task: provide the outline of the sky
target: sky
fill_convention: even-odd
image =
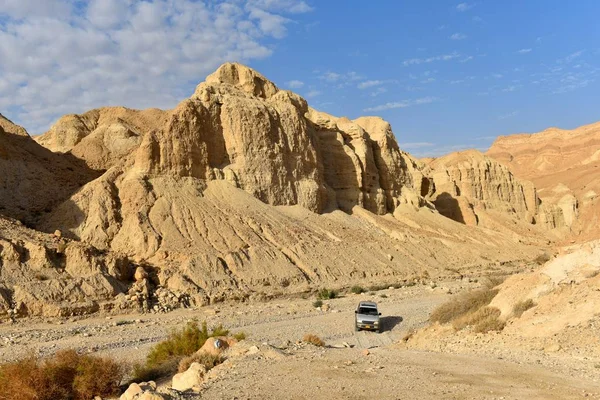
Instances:
[[[600,120],[600,23],[600,1],[510,0],[497,1],[395,0],[364,1],[352,0],[151,0],[0,0],[0,112],[35,135],[45,132],[61,115],[84,112],[95,107],[119,105],[135,108],[171,108],[192,94],[196,85],[225,61],[238,61],[256,69],[282,89],[290,89],[304,96],[312,107],[339,116],[379,115],[390,122],[401,148],[418,157],[435,156],[467,148],[487,149],[498,135],[539,131],[553,126],[570,129]]]

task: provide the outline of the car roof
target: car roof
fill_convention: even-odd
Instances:
[[[377,308],[377,304],[375,302],[367,301],[363,301],[359,302],[359,307],[364,307]]]

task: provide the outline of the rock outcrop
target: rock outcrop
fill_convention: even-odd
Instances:
[[[600,233],[599,225],[600,215],[598,205],[598,193],[600,193],[600,182],[597,178],[600,165],[600,122],[570,130],[551,128],[535,134],[522,134],[499,137],[488,150],[487,155],[508,166],[517,177],[530,180],[536,185],[541,202],[540,213],[540,222],[555,230],[567,239],[575,239],[583,241],[597,238]]]
[[[97,177],[97,173],[88,169],[81,161],[68,156],[60,156],[39,145],[32,140],[24,129],[14,124],[0,115],[0,214],[18,219],[29,224],[33,224],[43,215],[49,212],[55,206],[66,200],[77,190],[86,183]]]
[[[435,184],[435,190],[430,196],[437,209],[445,216],[468,225],[479,225],[481,214],[491,210],[515,217],[522,220],[535,223],[539,202],[535,188],[531,182],[516,179],[507,167],[482,154],[476,150],[467,150],[431,160],[428,165],[431,169],[430,173]]]
[[[107,107],[89,111],[81,115],[72,114],[64,116],[57,121],[48,132],[35,138],[38,143],[54,152],[69,153],[79,159],[83,159],[89,167],[98,170],[106,170],[128,156],[138,147],[144,135],[164,123],[169,112],[156,109],[150,109],[141,111],[128,109],[123,107]]]
[[[37,315],[54,316],[66,316],[92,313],[101,309],[108,310],[116,307],[115,296],[126,291],[132,274],[130,263],[126,258],[113,253],[100,251],[86,244],[38,232],[25,227],[20,222],[0,217],[0,315],[25,316]]]

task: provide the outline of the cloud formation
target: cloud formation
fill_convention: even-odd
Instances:
[[[299,80],[293,80],[286,82],[286,84],[289,88],[296,89],[300,88],[304,86],[304,82],[303,82]]]
[[[42,134],[59,115],[78,112],[105,105],[123,105],[135,108],[157,107],[169,108],[190,94],[194,86],[225,60],[245,62],[269,57],[273,51],[265,42],[284,37],[294,15],[312,10],[304,1],[292,0],[205,1],[187,0],[156,0],[149,2],[126,0],[91,0],[84,2],[53,0],[4,0],[0,15],[0,111],[33,132]]]
[[[474,4],[471,4],[464,2],[457,4],[456,8],[458,11],[463,12],[467,11],[475,6]]]
[[[463,40],[467,38],[468,37],[464,34],[460,33],[455,33],[450,36],[450,39],[455,40]]]
[[[429,57],[427,58],[416,58],[410,59],[403,61],[403,65],[406,66],[413,65],[417,65],[425,63],[429,63],[437,61],[447,61],[458,58],[461,55],[456,52],[452,52],[454,53]]]
[[[411,106],[427,104],[434,102],[438,100],[436,97],[424,97],[414,100],[404,100],[396,102],[390,102],[380,105],[373,107],[366,108],[362,111],[369,112],[375,112],[401,108],[411,107]]]

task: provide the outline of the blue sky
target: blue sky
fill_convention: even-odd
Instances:
[[[106,105],[170,108],[192,93],[195,85],[224,61],[241,61],[253,67],[280,86],[303,94],[313,107],[340,116],[380,115],[390,122],[402,148],[418,156],[429,156],[469,147],[486,149],[497,135],[539,131],[551,126],[571,128],[600,120],[598,104],[600,89],[600,2],[590,0],[568,1],[379,1],[241,0],[219,1],[165,0],[144,1],[114,0],[71,1],[67,0],[4,0],[0,2],[0,112],[24,126],[33,134],[43,133],[58,116]]]

